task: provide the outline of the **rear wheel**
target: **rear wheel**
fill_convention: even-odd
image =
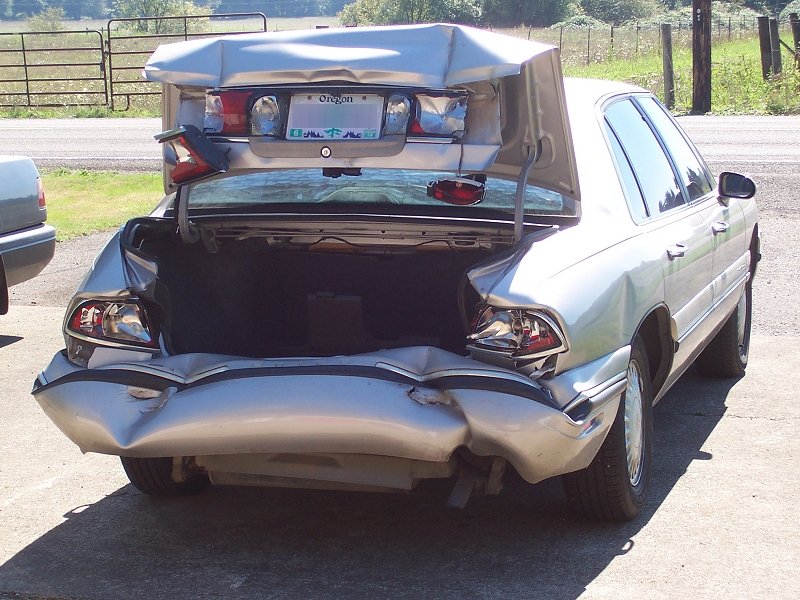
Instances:
[[[172,477],[173,459],[168,457],[162,458],[142,458],[120,457],[124,469],[131,483],[143,493],[153,496],[168,496],[197,494],[206,488],[209,484],[208,477],[202,473],[191,474],[185,481],[179,482],[173,481]]]
[[[590,465],[583,470],[565,475],[563,479],[567,495],[575,510],[583,517],[599,521],[625,521],[633,519],[640,513],[650,483],[652,464],[652,400],[648,364],[641,339],[637,336],[633,344],[627,372],[627,385],[614,421],[605,441]]]
[[[700,373],[708,377],[727,378],[743,377],[748,361],[750,338],[752,307],[752,285],[749,281],[745,287],[736,309],[713,339],[696,360],[696,364]]]

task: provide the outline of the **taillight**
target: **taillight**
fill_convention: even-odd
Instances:
[[[482,174],[476,174],[476,175],[447,179],[436,180],[428,183],[427,190],[427,196],[451,204],[459,206],[468,206],[480,203],[485,197],[486,189],[485,184],[486,180],[486,176]]]
[[[224,91],[206,95],[206,103],[203,132],[214,135],[237,136],[263,136],[278,137],[283,135],[286,117],[279,98],[274,95],[261,95],[251,90],[245,91]]]
[[[228,136],[263,136],[285,139],[288,126],[290,132],[302,130],[299,124],[289,125],[290,106],[294,97],[306,95],[290,92],[278,92],[261,89],[215,91],[207,94],[203,130],[206,134]],[[399,92],[387,95],[383,110],[381,136],[398,135],[408,135],[445,143],[464,136],[466,129],[468,94],[464,92],[438,92],[416,94]],[[322,113],[311,120],[326,122],[333,118],[336,123],[344,118],[341,114],[332,116],[327,113]],[[288,139],[305,139],[305,136],[290,134]],[[374,105],[368,102],[362,109],[369,112]],[[308,111],[303,109],[302,114],[308,116]],[[309,139],[318,139],[315,135]],[[301,106],[294,109],[308,108]]]
[[[412,124],[410,132],[413,135],[428,135],[436,137],[459,138],[463,137],[466,127],[465,123],[467,114],[467,102],[468,98],[466,94],[454,96],[447,95],[435,96],[419,94],[416,97],[416,118]]]
[[[473,333],[467,337],[476,347],[505,352],[514,357],[536,358],[564,351],[567,349],[563,336],[552,319],[540,312],[520,309],[501,310],[488,307],[479,315]]]
[[[191,125],[186,125],[156,135],[155,139],[170,148],[172,156],[165,156],[165,161],[175,165],[171,173],[171,177],[174,184],[181,184],[200,179],[221,172],[228,171],[229,161],[226,154],[220,150],[195,127]]]
[[[247,116],[249,111],[248,106],[253,93],[249,91],[228,91],[215,94],[207,94],[203,132],[214,134],[231,135],[251,135]]]
[[[405,135],[407,131],[411,112],[411,103],[409,99],[406,95],[398,94],[394,94],[387,100],[384,118],[383,135]]]
[[[67,332],[99,342],[113,342],[117,344],[140,346],[151,348],[158,348],[158,340],[147,318],[144,308],[137,301],[87,301],[78,306],[73,312],[67,323]]]
[[[40,209],[46,208],[46,200],[42,182],[40,178],[37,178],[38,205]]]

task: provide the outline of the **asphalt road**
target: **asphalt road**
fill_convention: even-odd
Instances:
[[[315,598],[675,598],[796,598],[800,533],[795,500],[800,484],[800,442],[795,390],[800,386],[800,292],[796,283],[800,252],[797,215],[800,119],[692,118],[681,119],[717,172],[727,167],[751,173],[759,184],[765,242],[764,257],[755,284],[754,334],[747,377],[737,381],[706,381],[689,372],[656,408],[654,485],[641,519],[625,525],[599,525],[574,520],[556,480],[532,487],[512,479],[499,497],[475,497],[464,512],[445,509],[446,488],[435,486],[413,495],[380,495],[261,489],[214,489],[199,497],[160,501],[145,497],[129,486],[116,458],[81,454],[48,420],[28,394],[34,376],[63,344],[59,331],[64,301],[107,233],[59,245],[56,258],[43,276],[13,289],[11,312],[0,319],[0,600],[78,599]],[[118,146],[139,147],[127,140]],[[142,134],[144,125],[128,133]]]

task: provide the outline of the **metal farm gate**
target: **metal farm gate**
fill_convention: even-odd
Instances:
[[[0,33],[0,107],[108,106],[109,98],[105,67],[102,32],[94,30],[71,31]]]
[[[119,101],[124,99],[123,111],[130,107],[132,96],[159,96],[161,91],[159,84],[146,81],[140,76],[147,58],[160,44],[202,37],[262,32],[267,30],[266,16],[259,12],[249,13],[228,13],[220,15],[210,15],[129,18],[108,20],[106,36],[106,52],[108,63],[108,81],[110,105],[112,109],[118,108]],[[231,30],[231,25],[241,24],[242,19],[248,20],[240,30]],[[254,26],[248,21],[255,21]]]

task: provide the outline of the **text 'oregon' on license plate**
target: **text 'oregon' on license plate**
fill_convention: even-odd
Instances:
[[[382,96],[371,94],[349,94],[333,95],[322,93],[313,94],[295,94],[291,96],[286,137],[290,140],[321,140],[325,139],[358,140],[379,140],[382,123],[384,100]]]

